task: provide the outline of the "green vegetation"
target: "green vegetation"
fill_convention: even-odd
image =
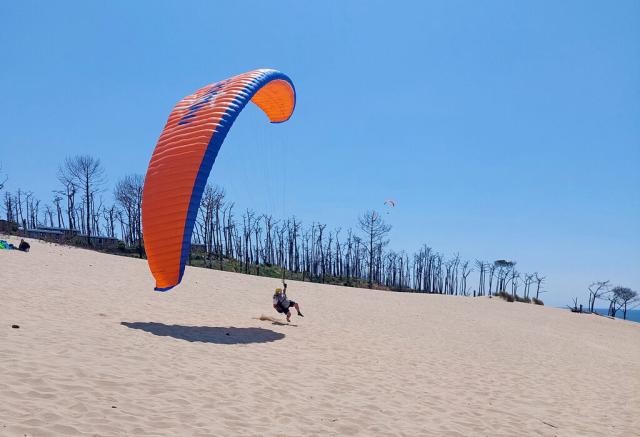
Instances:
[[[513,294],[502,291],[495,294],[495,296],[499,297],[509,302],[533,303],[537,305],[544,305],[543,301],[535,297],[531,298],[527,297],[522,297],[517,294]]]

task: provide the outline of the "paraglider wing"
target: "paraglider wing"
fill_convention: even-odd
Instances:
[[[397,205],[396,204],[395,200],[389,199],[384,202],[385,205],[390,207],[393,208]]]
[[[144,243],[150,269],[156,280],[156,291],[166,291],[180,283],[190,251],[192,231],[205,185],[220,148],[230,128],[238,115],[248,102],[252,101],[263,110],[272,123],[286,122],[291,116],[295,106],[295,89],[290,79],[278,70],[258,69],[204,87],[179,101],[171,113],[151,158],[145,179],[142,204],[142,219]]]

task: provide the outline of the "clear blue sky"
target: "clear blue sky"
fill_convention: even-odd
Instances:
[[[258,67],[274,67],[290,75],[299,91],[296,111],[290,122],[271,126],[256,108],[248,107],[231,130],[209,180],[225,187],[237,205],[348,228],[365,209],[381,208],[385,198],[397,199],[398,205],[388,218],[393,226],[391,247],[412,251],[425,242],[448,256],[456,252],[469,259],[515,259],[521,272],[540,271],[548,277],[546,301],[560,306],[574,296],[583,296],[590,281],[607,279],[640,290],[640,2],[636,1],[470,1],[363,2],[159,2],[3,2],[0,8],[0,160],[9,177],[7,189],[23,188],[48,201],[56,184],[56,168],[66,155],[89,153],[102,159],[111,183],[127,173],[144,173],[153,147],[175,102],[203,85]]]

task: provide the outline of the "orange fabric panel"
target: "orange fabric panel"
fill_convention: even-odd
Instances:
[[[269,118],[271,122],[277,123],[287,121],[290,117],[293,111],[295,104],[295,94],[291,85],[285,80],[277,79],[270,82],[257,91],[251,101],[261,108]]]

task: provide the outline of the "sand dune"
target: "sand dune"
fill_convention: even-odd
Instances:
[[[199,269],[188,268],[183,284],[169,293],[154,293],[152,279],[144,261],[32,241],[32,252],[0,251],[0,436],[152,436],[273,435],[596,436],[628,436],[640,434],[640,324],[485,298],[479,299],[383,292],[291,282],[289,295],[300,302],[306,318],[294,317],[290,326],[271,309],[271,293],[278,280]]]

